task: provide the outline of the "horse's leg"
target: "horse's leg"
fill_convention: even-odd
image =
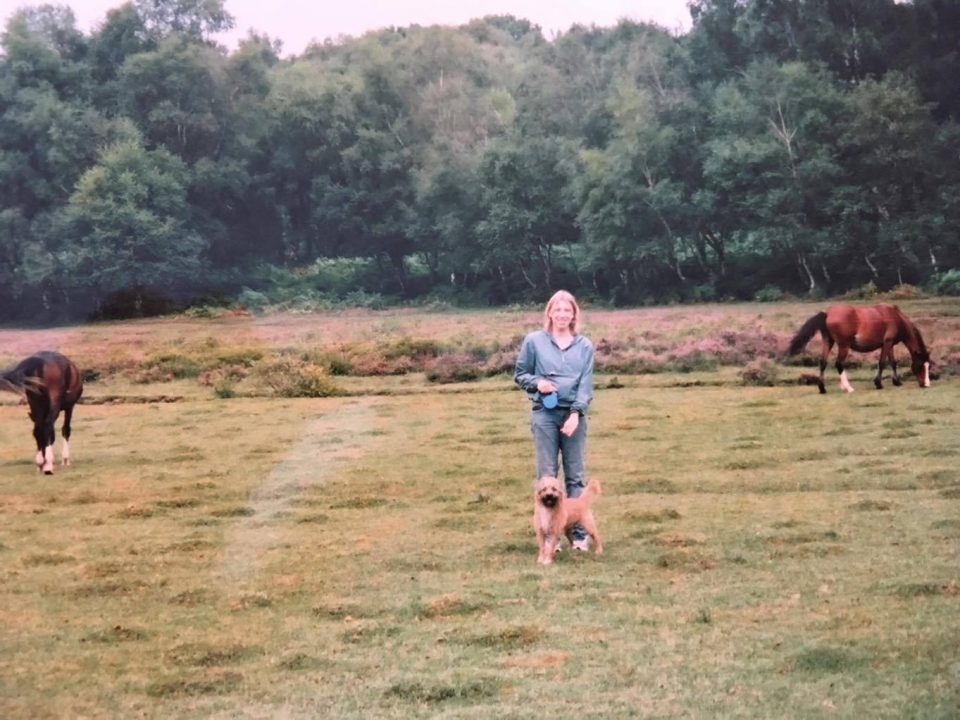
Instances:
[[[69,441],[71,434],[71,423],[74,404],[72,402],[66,404],[64,408],[64,422],[62,428],[62,465],[66,466],[70,465],[70,460]]]
[[[886,340],[881,347],[879,357],[877,374],[874,380],[874,383],[877,390],[882,389],[882,374],[885,367],[885,362],[892,353],[892,344]]]
[[[819,381],[818,386],[820,394],[825,394],[826,390],[824,377],[826,368],[828,364],[828,358],[834,343],[832,338],[827,336],[821,335],[822,340],[821,355],[819,365]]]
[[[59,398],[51,397],[47,414],[43,424],[43,428],[42,433],[45,441],[43,470],[44,474],[52,475],[54,468],[54,461],[55,423],[60,411],[60,403]]]
[[[34,425],[33,434],[38,448],[35,460],[38,470],[43,471],[45,460],[46,432],[45,414],[35,413],[30,413],[34,421]]]
[[[888,356],[888,361],[890,365],[892,373],[892,381],[894,385],[898,387],[902,385],[902,381],[897,370],[897,364],[895,354],[893,350],[893,345],[891,345]]]
[[[836,368],[840,376],[840,385],[842,390],[849,393],[853,393],[854,389],[849,382],[844,364],[849,352],[849,347],[838,343],[838,352],[836,364]]]
[[[44,427],[48,410],[48,405],[45,397],[28,393],[27,398],[30,409],[29,416],[33,424],[33,434],[37,447],[37,451],[35,460],[38,470],[42,470],[44,462],[45,436],[45,431]]]

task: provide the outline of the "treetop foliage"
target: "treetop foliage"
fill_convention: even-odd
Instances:
[[[872,283],[880,290],[906,283],[948,293],[960,265],[960,136],[955,78],[960,76],[960,6],[938,0],[833,2],[826,0],[693,0],[693,28],[683,35],[626,20],[614,27],[574,26],[550,40],[530,21],[508,15],[481,17],[459,27],[395,27],[311,45],[302,55],[282,58],[280,41],[253,32],[232,53],[210,38],[234,23],[221,0],[135,0],[111,11],[89,35],[78,30],[70,7],[50,5],[20,10],[10,18],[0,38],[0,319],[46,320],[143,313],[192,302],[290,294],[346,301],[352,297],[482,304],[540,301],[560,286],[600,303],[631,304],[835,294]]]

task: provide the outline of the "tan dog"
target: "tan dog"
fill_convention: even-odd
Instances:
[[[569,532],[573,525],[580,523],[596,545],[595,552],[600,555],[603,551],[602,544],[591,508],[592,504],[601,491],[599,480],[591,479],[584,491],[579,497],[571,499],[566,497],[564,484],[557,477],[545,476],[537,481],[534,492],[534,506],[533,523],[539,547],[537,562],[544,565],[552,563],[556,551],[564,534],[570,539]]]

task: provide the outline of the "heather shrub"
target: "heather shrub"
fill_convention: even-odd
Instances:
[[[644,350],[637,351],[617,350],[600,354],[595,354],[595,366],[598,372],[633,374],[650,374],[671,371],[671,363],[666,356]]]
[[[739,373],[743,385],[750,386],[771,386],[775,385],[778,378],[778,366],[773,362],[765,358],[760,358],[749,363]]]
[[[242,364],[231,364],[202,372],[198,377],[198,381],[200,385],[215,388],[219,385],[227,383],[234,384],[248,377],[251,371],[249,366]]]
[[[718,367],[719,363],[718,357],[708,349],[702,349],[696,348],[687,350],[677,351],[671,354],[671,358],[673,362],[673,370],[680,372],[712,371]]]
[[[501,349],[493,353],[480,364],[484,375],[491,376],[503,373],[513,373],[516,365],[516,361],[518,353],[517,350],[512,350]]]
[[[924,293],[920,289],[913,285],[909,284],[899,284],[887,292],[883,293],[883,298],[891,300],[907,300],[918,299],[924,297]]]
[[[855,288],[842,295],[842,299],[849,300],[872,300],[878,295],[878,289],[876,285],[872,280],[858,288]]]
[[[749,333],[733,331],[726,331],[717,336],[690,340],[682,344],[669,353],[669,357],[681,371],[708,370],[714,369],[719,365],[742,365],[759,357],[776,356],[784,353],[788,339],[773,333]]]
[[[157,366],[150,366],[141,369],[132,374],[132,378],[135,383],[143,384],[147,384],[172,381],[174,378],[173,374]]]
[[[439,342],[431,339],[415,339],[408,337],[404,337],[397,340],[391,345],[385,345],[381,352],[384,358],[388,360],[404,357],[412,358],[434,358],[442,355],[443,347]]]
[[[140,379],[143,378],[162,378],[168,376],[175,379],[192,378],[198,377],[202,370],[202,366],[196,358],[174,352],[165,352],[150,356],[141,366],[142,373],[136,378],[137,382],[151,382],[153,379]]]
[[[219,351],[203,364],[208,367],[223,367],[240,366],[248,368],[252,367],[263,358],[264,353],[261,349],[257,348],[236,347]]]
[[[279,397],[325,397],[339,395],[343,392],[328,374],[326,367],[295,357],[283,356],[262,361],[254,369],[255,375],[272,394]]]
[[[447,383],[464,382],[476,380],[483,374],[476,360],[464,353],[450,353],[439,357],[430,362],[426,370],[426,377],[428,381],[436,383]]]

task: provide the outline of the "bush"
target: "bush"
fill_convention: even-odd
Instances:
[[[202,368],[200,363],[197,359],[178,353],[161,353],[152,356],[143,363],[142,369],[145,374],[152,375],[169,376],[176,379],[193,378],[200,376]]]
[[[340,395],[344,393],[331,378],[324,366],[292,357],[281,357],[264,361],[256,366],[255,374],[272,393],[279,397],[326,397]]]
[[[913,285],[904,283],[896,285],[895,287],[883,294],[886,299],[893,300],[907,300],[923,298],[924,294],[920,289]]]
[[[387,346],[381,351],[383,357],[389,360],[405,357],[413,359],[435,358],[440,356],[444,350],[438,341],[430,339],[414,339],[407,337],[403,337],[394,342],[392,346]]]
[[[778,287],[773,285],[767,285],[756,292],[753,299],[759,302],[775,302],[783,300],[786,294]]]
[[[876,285],[872,280],[858,288],[853,289],[842,295],[842,299],[851,300],[870,300],[875,298],[878,293],[878,289]]]
[[[261,312],[268,306],[269,302],[268,297],[263,293],[244,287],[236,299],[237,304],[252,312]]]
[[[776,364],[768,359],[761,358],[750,363],[739,372],[743,386],[774,386],[778,378],[778,368]]]
[[[930,286],[935,293],[939,295],[960,296],[960,270],[950,270],[934,275],[930,281]]]
[[[476,361],[466,354],[458,353],[440,356],[430,363],[426,371],[427,381],[439,383],[447,383],[464,382],[476,380],[483,374]]]

